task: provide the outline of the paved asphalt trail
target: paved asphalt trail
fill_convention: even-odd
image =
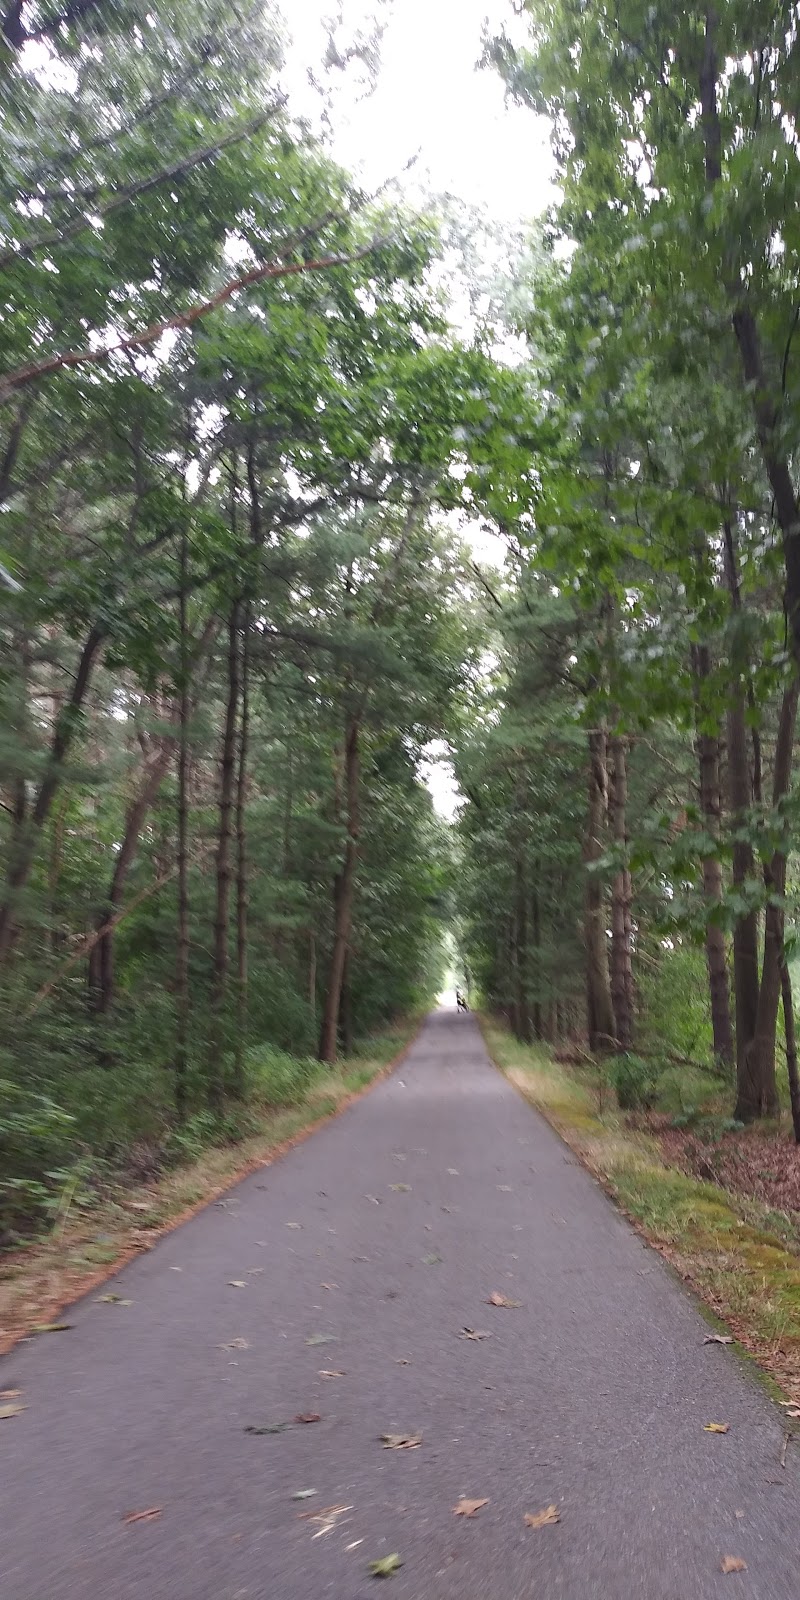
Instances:
[[[405,1564],[389,1582],[392,1600],[699,1600],[717,1596],[796,1600],[800,1590],[797,1446],[780,1469],[781,1415],[728,1350],[703,1344],[705,1324],[654,1253],[642,1244],[557,1138],[490,1065],[474,1020],[441,1011],[428,1020],[409,1057],[384,1084],[277,1164],[251,1178],[123,1271],[112,1286],[131,1306],[83,1302],[70,1317],[74,1331],[24,1344],[0,1365],[0,1387],[21,1386],[29,1410],[0,1426],[0,1594],[3,1600],[365,1600],[377,1590],[368,1561],[398,1550]],[[351,1508],[326,1535],[297,1514],[339,1503]],[[379,1434],[422,1429],[420,1450],[384,1451]],[[321,1422],[261,1436],[243,1430],[319,1411]],[[555,1501],[561,1524],[529,1531],[522,1517]],[[491,1501],[471,1522],[452,1516],[460,1495]],[[160,1520],[123,1526],[124,1512],[162,1506]],[[726,1553],[746,1558],[748,1572],[723,1577],[718,1564]],[[522,1303],[520,1309],[494,1309],[484,1302],[494,1289]],[[464,1324],[493,1333],[481,1343],[458,1338]],[[702,1431],[710,1420],[731,1423],[725,1437]],[[219,1348],[238,1337],[249,1341],[245,1350]],[[319,1491],[311,1501],[292,1501],[306,1487]],[[345,1370],[342,1378],[320,1378],[320,1368]]]

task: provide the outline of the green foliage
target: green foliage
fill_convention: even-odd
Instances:
[[[649,1109],[655,1103],[658,1084],[658,1069],[656,1063],[628,1052],[615,1057],[609,1069],[610,1080],[615,1091],[618,1105],[623,1110]]]

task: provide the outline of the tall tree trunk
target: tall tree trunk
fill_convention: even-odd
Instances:
[[[786,883],[787,858],[783,851],[777,849],[763,871],[768,900],[765,915],[765,931],[763,959],[756,1024],[748,1053],[752,1100],[757,1092],[762,1115],[777,1115],[779,1110],[775,1070],[775,1050],[777,1023],[783,982],[785,922],[783,905]],[[777,807],[787,792],[790,785],[799,684],[795,680],[785,688],[781,707],[774,759],[773,806]]]
[[[216,896],[213,951],[211,1047],[209,1053],[208,1097],[213,1107],[220,1107],[224,1093],[224,1077],[221,1060],[224,1037],[224,1014],[228,995],[230,896],[232,874],[231,853],[232,822],[236,769],[237,721],[240,687],[240,624],[241,606],[238,598],[231,606],[228,629],[228,687],[222,740],[216,862]]]
[[[7,959],[15,939],[18,901],[27,884],[35,860],[38,843],[54,799],[63,778],[64,765],[81,722],[84,703],[95,664],[106,636],[105,630],[95,624],[88,634],[81,651],[70,697],[61,708],[54,725],[48,762],[35,802],[15,843],[7,874],[3,902],[0,906],[0,964]]]
[[[586,957],[588,1043],[591,1050],[607,1050],[614,1045],[615,1031],[609,973],[606,922],[606,900],[604,886],[599,873],[590,869],[604,854],[608,800],[607,739],[605,728],[590,730],[588,745],[588,794],[587,823],[584,853],[586,868],[584,938]]]
[[[129,872],[136,855],[145,819],[156,799],[170,765],[171,743],[164,742],[155,758],[145,765],[138,793],[127,811],[122,841],[116,856],[107,899],[96,915],[95,926],[101,937],[93,946],[89,956],[88,984],[91,1010],[99,1014],[106,1014],[111,1008],[114,996],[114,938],[115,920],[122,903]]]
[[[518,848],[515,865],[516,900],[515,907],[515,967],[517,1035],[522,1042],[531,1042],[531,1023],[529,999],[529,968],[527,894],[525,867],[522,849]]]
[[[544,990],[541,932],[541,903],[540,896],[541,874],[541,863],[537,860],[535,881],[532,886],[530,899],[533,955],[534,997],[532,1018],[534,1037],[540,1039],[546,1034],[543,1025],[543,1003],[542,998]]]
[[[798,1072],[798,1063],[791,976],[784,956],[781,966],[781,980],[789,1092],[794,1136],[796,1144],[800,1145],[800,1076]]]
[[[359,745],[360,723],[359,718],[351,718],[346,732],[344,752],[346,809],[346,840],[344,858],[334,884],[334,916],[333,939],[327,982],[319,1046],[319,1060],[328,1063],[335,1062],[337,1055],[337,1038],[342,984],[351,929],[352,911],[360,832],[360,764]]]
[[[774,1070],[771,1083],[760,1084],[754,1074],[756,1065],[752,1048],[757,1026],[760,982],[758,911],[754,909],[738,916],[733,933],[733,964],[736,1030],[737,1094],[735,1116],[741,1121],[750,1121],[763,1115],[774,1091]],[[750,896],[757,875],[753,849],[746,836],[748,816],[752,803],[752,783],[749,759],[745,696],[734,661],[735,681],[730,694],[727,716],[727,764],[730,810],[734,834],[732,852],[734,889]],[[741,603],[732,523],[726,520],[724,527],[724,573],[733,608],[739,610]]]
[[[763,463],[773,496],[774,512],[781,531],[785,573],[784,602],[794,657],[800,670],[800,505],[794,483],[787,439],[782,432],[783,396],[768,372],[762,349],[761,334],[746,282],[734,263],[724,273],[725,288],[731,305],[731,320],[754,417]],[[716,15],[711,7],[706,13],[705,44],[699,77],[706,183],[712,189],[722,180],[722,137],[718,104],[719,63],[716,42]]]
[[[616,1047],[621,1051],[630,1050],[633,1037],[633,1009],[631,877],[626,863],[613,874],[611,895],[611,969],[610,980]],[[624,852],[627,848],[627,764],[626,741],[620,734],[611,738],[612,771],[611,804],[614,842]]]
[[[734,1059],[734,1044],[730,1002],[730,989],[725,931],[719,920],[711,920],[723,900],[723,872],[717,849],[704,857],[702,862],[703,890],[706,909],[705,945],[709,987],[714,1053],[719,1062],[732,1066]],[[711,671],[710,651],[706,645],[693,644],[691,656],[695,698],[696,748],[698,758],[700,805],[706,832],[714,842],[719,839],[722,811],[719,734],[704,727],[703,686],[709,679]]]
[[[248,995],[248,870],[246,825],[247,769],[249,729],[249,683],[251,618],[249,604],[243,607],[243,629],[241,659],[241,708],[236,795],[236,942],[237,946],[236,1029],[234,1057],[234,1091],[240,1098],[244,1091],[244,1054],[247,1036]]]
[[[174,1087],[176,1114],[181,1122],[186,1116],[189,1030],[189,894],[188,890],[189,774],[189,663],[187,606],[188,596],[188,539],[184,524],[181,535],[180,552],[179,622],[179,697],[178,720],[177,805],[177,927],[175,980],[176,1002],[176,1039],[174,1063]]]

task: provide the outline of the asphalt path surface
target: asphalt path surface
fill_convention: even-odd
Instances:
[[[125,1269],[109,1287],[131,1305],[85,1300],[69,1316],[73,1330],[22,1344],[0,1364],[0,1388],[21,1387],[28,1410],[0,1425],[0,1594],[3,1600],[367,1600],[378,1588],[368,1563],[397,1551],[404,1565],[387,1582],[393,1600],[695,1600],[721,1596],[795,1600],[800,1593],[799,1442],[782,1464],[783,1416],[730,1349],[703,1344],[707,1325],[658,1257],[642,1243],[556,1136],[491,1065],[474,1019],[443,1011],[429,1018],[412,1050],[390,1078],[274,1166],[254,1175]],[[528,1528],[524,1515],[557,1505],[559,1524]],[[381,1434],[419,1434],[420,1448],[385,1449]],[[453,1515],[460,1497],[489,1501],[472,1519]],[[747,1571],[722,1575],[725,1555],[746,1560]],[[160,1517],[126,1524],[125,1514],[157,1507]],[[493,1291],[521,1304],[507,1309],[486,1304]],[[711,1420],[730,1424],[725,1436],[703,1431]],[[460,1336],[465,1326],[492,1335],[479,1341]]]

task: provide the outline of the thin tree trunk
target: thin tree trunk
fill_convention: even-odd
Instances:
[[[536,862],[536,878],[531,890],[531,917],[533,952],[534,959],[533,972],[535,977],[533,1011],[532,1017],[534,1037],[538,1039],[544,1037],[542,996],[543,992],[543,976],[541,934],[541,911],[540,894],[541,864]]]
[[[728,1066],[734,1062],[734,1044],[730,1002],[730,988],[725,931],[719,920],[712,920],[723,900],[723,874],[719,854],[715,851],[703,858],[702,866],[704,899],[706,907],[705,947],[708,976],[714,1052],[717,1059]],[[695,696],[700,803],[706,833],[715,841],[719,839],[722,811],[719,734],[703,728],[704,709],[702,703],[703,685],[711,674],[710,652],[706,645],[693,644],[691,655]]]
[[[107,900],[97,913],[95,926],[101,936],[90,953],[88,978],[90,1007],[96,1014],[107,1014],[112,1007],[114,996],[114,942],[113,931],[117,912],[121,906],[129,872],[135,858],[145,818],[153,805],[169,768],[172,746],[165,742],[154,761],[146,766],[139,791],[127,812],[122,841],[116,857]]]
[[[8,869],[3,903],[0,907],[0,964],[7,959],[16,937],[18,902],[30,876],[42,830],[63,777],[64,765],[81,722],[81,716],[93,669],[106,636],[105,630],[95,624],[88,634],[81,652],[71,694],[55,721],[47,767],[34,805],[16,842]]]
[[[334,884],[334,917],[333,942],[328,975],[319,1046],[319,1060],[331,1064],[336,1061],[338,1027],[342,984],[351,928],[353,899],[359,847],[360,821],[360,770],[359,743],[360,721],[351,717],[345,739],[345,786],[347,813],[346,822],[347,832],[344,859]]]
[[[611,970],[610,981],[616,1046],[619,1051],[630,1050],[633,1037],[633,993],[631,935],[631,878],[627,865],[622,865],[614,874],[611,893]],[[612,770],[611,804],[614,843],[623,851],[627,848],[627,771],[626,740],[616,734],[611,740]]]
[[[234,1060],[234,1093],[241,1098],[244,1091],[244,1054],[247,1036],[248,993],[248,872],[246,824],[247,770],[249,727],[249,685],[251,616],[249,606],[243,607],[243,630],[241,660],[241,708],[236,795],[236,883],[237,1003]]]
[[[179,627],[179,690],[177,788],[177,931],[175,980],[176,1000],[176,1039],[174,1063],[174,1087],[176,1114],[182,1122],[186,1115],[189,1030],[189,956],[190,952],[188,870],[189,790],[189,665],[187,609],[188,589],[188,538],[184,527],[181,535],[180,556]]]
[[[599,873],[590,869],[604,853],[608,795],[607,758],[607,736],[604,727],[589,731],[588,790],[587,825],[584,852],[586,868],[584,939],[586,953],[588,1043],[591,1050],[607,1050],[613,1046],[615,1034],[608,961],[605,890]]]
[[[515,866],[516,892],[515,919],[515,966],[517,1035],[520,1040],[527,1043],[531,1041],[531,1022],[529,1002],[529,969],[527,895],[523,854],[520,847],[517,852]]]
[[[312,1013],[312,1017],[316,1018],[317,1000],[316,992],[317,980],[317,960],[315,932],[312,927],[309,931],[308,995],[310,1008]]]
[[[798,1072],[798,1063],[791,977],[787,963],[783,957],[781,967],[781,981],[787,1061],[787,1069],[793,1129],[796,1144],[800,1145],[800,1076]]]
[[[223,732],[220,771],[219,816],[216,861],[216,899],[213,952],[211,1048],[209,1054],[208,1093],[210,1102],[215,1108],[221,1104],[224,1092],[221,1056],[223,1047],[224,1013],[228,994],[230,899],[232,873],[231,856],[232,822],[236,768],[237,720],[240,686],[240,603],[237,599],[230,608],[228,632],[228,688]]]
[[[768,900],[765,915],[765,933],[763,959],[756,1024],[748,1052],[750,1079],[758,1093],[763,1115],[777,1115],[779,1110],[775,1068],[775,1049],[778,1014],[783,983],[785,923],[783,897],[785,893],[787,861],[785,852],[777,849],[763,871]],[[784,690],[775,749],[773,788],[773,807],[777,807],[787,792],[790,785],[799,684],[795,680]]]

